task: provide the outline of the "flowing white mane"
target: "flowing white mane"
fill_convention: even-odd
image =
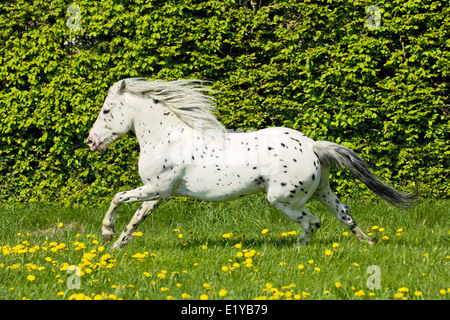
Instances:
[[[161,81],[163,80],[150,81],[144,78],[130,78],[125,80],[126,85],[124,91],[145,99],[153,99],[158,101],[170,110],[191,128],[200,128],[204,131],[213,131],[224,135],[225,131],[224,126],[220,123],[212,112],[215,108],[215,99],[204,92],[213,91],[202,85],[201,81],[195,80]]]

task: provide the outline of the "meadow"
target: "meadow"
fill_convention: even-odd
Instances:
[[[450,236],[449,201],[426,200],[410,210],[399,210],[379,201],[364,199],[346,201],[360,227],[377,238],[378,242],[373,246],[359,241],[329,212],[318,202],[312,201],[307,207],[322,220],[322,226],[308,245],[300,248],[295,247],[295,243],[302,232],[301,228],[270,206],[261,193],[232,202],[216,203],[171,200],[161,205],[139,228],[128,247],[120,251],[113,251],[110,247],[112,243],[103,243],[100,234],[101,221],[106,209],[83,206],[66,207],[54,204],[31,203],[0,206],[0,300],[28,299],[61,300],[83,299],[114,300],[155,299],[174,300],[283,299],[296,300],[313,299],[448,300],[450,296]],[[120,207],[116,225],[116,234],[126,225],[139,204],[133,204]]]

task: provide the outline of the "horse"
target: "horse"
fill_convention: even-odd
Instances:
[[[140,148],[138,166],[139,174],[143,184],[139,188],[116,193],[102,221],[102,238],[108,243],[114,236],[114,226],[117,210],[124,203],[143,202],[130,221],[113,245],[113,249],[121,249],[128,245],[133,233],[149,214],[155,210],[160,202],[174,196],[181,196],[210,201],[226,201],[241,198],[260,191],[266,192],[268,202],[288,218],[299,223],[303,231],[296,244],[303,245],[308,243],[321,224],[321,220],[312,214],[304,205],[313,197],[317,199],[348,227],[357,238],[372,244],[377,240],[366,235],[356,223],[348,206],[342,203],[329,187],[330,167],[334,165],[341,169],[345,167],[377,195],[387,202],[399,208],[408,208],[416,204],[417,195],[413,193],[403,193],[384,182],[371,172],[367,164],[354,150],[329,141],[316,141],[296,130],[282,127],[271,127],[251,132],[228,132],[214,114],[215,100],[210,93],[211,89],[199,80],[153,81],[143,78],[130,78],[120,80],[111,86],[98,116],[89,133],[86,143],[91,150],[104,152],[110,144],[131,130],[135,132]]]

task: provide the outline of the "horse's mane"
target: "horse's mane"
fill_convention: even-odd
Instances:
[[[220,123],[212,112],[215,108],[215,99],[205,92],[213,91],[204,85],[202,81],[196,80],[187,80],[165,81],[160,80],[150,81],[144,78],[130,78],[125,80],[125,86],[124,91],[144,99],[152,99],[156,100],[173,112],[176,116],[190,127],[196,129],[201,129],[205,132],[216,135],[217,134],[223,135],[226,132],[224,126]]]

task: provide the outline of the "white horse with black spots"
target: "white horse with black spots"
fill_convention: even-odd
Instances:
[[[90,131],[87,143],[91,150],[104,151],[110,144],[130,130],[134,130],[140,146],[139,172],[143,185],[136,189],[117,193],[114,197],[102,223],[102,235],[105,241],[110,241],[114,235],[114,223],[118,207],[125,203],[144,201],[113,246],[116,250],[127,245],[136,229],[157,206],[159,202],[172,196],[183,196],[212,201],[232,200],[264,190],[270,203],[288,218],[298,222],[304,230],[297,244],[306,244],[321,224],[321,220],[306,209],[305,205],[311,197],[315,197],[336,215],[337,219],[349,227],[357,238],[373,243],[374,239],[365,235],[357,225],[348,208],[331,191],[329,183],[330,165],[347,168],[381,198],[398,207],[405,208],[417,202],[414,194],[405,194],[380,181],[368,168],[364,162],[352,149],[327,141],[316,141],[295,130],[277,127],[246,133],[228,133],[212,112],[214,102],[200,82],[191,80],[170,81],[150,81],[140,78],[120,80],[111,87],[96,121]]]

